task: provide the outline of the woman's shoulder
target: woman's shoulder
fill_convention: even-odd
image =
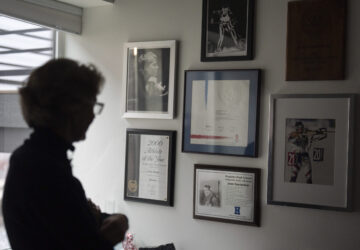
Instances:
[[[16,149],[12,154],[10,158],[9,165],[9,172],[11,172],[13,177],[17,179],[21,179],[26,182],[26,180],[38,181],[37,179],[41,178],[41,176],[46,175],[51,175],[51,170],[50,166],[54,164],[50,155],[44,152],[38,148],[34,147],[25,143],[25,144]]]
[[[47,160],[48,157],[47,154],[42,153],[40,149],[29,144],[30,143],[25,142],[22,146],[18,147],[12,154],[10,158],[10,163],[11,165],[15,164],[28,165],[28,164],[33,163],[37,164]]]

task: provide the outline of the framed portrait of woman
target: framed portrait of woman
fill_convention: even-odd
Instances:
[[[124,118],[139,118],[162,119],[174,119],[174,100],[176,41],[170,40],[168,41],[138,42],[125,43],[124,48],[123,79],[125,107]]]

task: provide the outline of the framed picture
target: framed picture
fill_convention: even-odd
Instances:
[[[175,162],[176,131],[155,130],[133,129],[127,129],[126,148],[125,180],[124,195],[125,200],[144,202],[167,206],[173,206],[173,190],[174,184]]]
[[[123,117],[128,118],[141,118],[164,119],[174,119],[175,64],[176,46],[176,41],[172,40],[170,41],[142,42],[125,43],[124,47],[123,78],[124,89],[125,111]]]
[[[335,210],[351,210],[353,141],[354,114],[354,95],[346,94],[300,95],[283,95],[271,95],[269,160],[268,193],[268,204],[282,205]]]
[[[185,72],[185,85],[182,152],[205,153],[227,155],[253,157],[257,156],[257,138],[260,74],[260,70],[205,70],[203,71],[191,70]]]
[[[287,28],[286,68],[286,81],[342,80],[345,80],[345,64],[346,46],[347,1],[288,1]]]
[[[194,195],[193,218],[200,219],[257,226],[259,226],[259,211],[260,207],[259,203],[260,179],[260,169],[250,168],[235,167],[215,166],[196,164],[194,170]]]
[[[2,200],[2,197],[5,184],[6,176],[9,168],[9,164],[11,153],[0,152],[0,200]]]
[[[215,0],[203,0],[202,33],[201,56],[201,61],[223,61],[248,60],[253,59],[253,27],[254,5],[254,0],[231,0],[227,1]]]

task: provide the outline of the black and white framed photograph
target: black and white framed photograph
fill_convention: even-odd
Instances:
[[[175,40],[169,41],[137,42],[125,43],[124,47],[123,78],[123,83],[125,106],[125,111],[123,117],[128,118],[174,119],[175,70],[176,44]]]
[[[137,129],[127,129],[126,148],[125,180],[124,195],[124,199],[126,200],[157,204],[167,206],[173,206],[173,193],[174,183],[176,143],[176,131]]]
[[[9,165],[11,153],[0,152],[0,201],[2,198],[2,194],[5,183],[6,176],[9,168]]]
[[[197,219],[211,220],[228,223],[232,223],[256,226],[260,226],[259,211],[260,206],[259,201],[260,169],[253,168],[233,167],[209,165],[195,164],[194,171],[194,194],[193,217]]]
[[[253,70],[191,70],[185,71],[185,84],[182,151],[192,153],[201,153],[253,157],[257,157],[257,138],[260,79],[260,70],[255,69]]]
[[[351,178],[353,149],[354,101],[354,95],[341,94],[315,95],[282,95],[271,95],[271,110],[269,167],[268,186],[268,203],[272,204],[338,210],[351,210],[351,196],[352,182]]]
[[[254,0],[230,0],[226,1],[220,0],[203,0],[202,29],[201,61],[222,61],[249,60],[253,59],[253,33],[254,26],[253,22],[254,16]]]

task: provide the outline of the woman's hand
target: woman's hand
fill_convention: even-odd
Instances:
[[[121,214],[113,214],[106,218],[103,222],[100,228],[100,232],[103,237],[114,245],[115,245],[124,240],[126,231],[127,231],[129,227],[128,223],[128,219],[125,215]]]
[[[102,213],[99,207],[100,206],[98,206],[91,201],[91,199],[88,199],[88,203],[91,211],[95,219],[98,226],[100,226],[101,222],[102,215],[100,214]]]

